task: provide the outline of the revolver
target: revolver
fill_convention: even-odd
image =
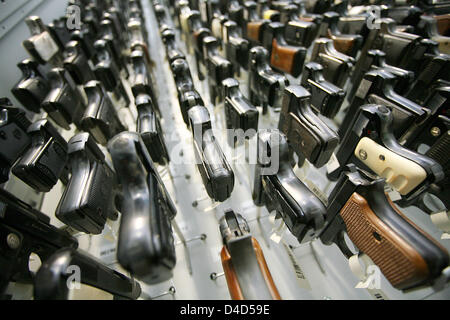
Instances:
[[[61,248],[55,252],[45,260],[35,276],[34,283],[34,300],[69,300],[69,288],[67,284],[71,273],[68,271],[70,266],[78,266],[80,271],[80,283],[88,285],[92,287],[100,289],[113,295],[115,300],[126,299],[134,300],[138,299],[141,294],[141,288],[139,282],[120,273],[110,268],[88,254],[72,248]]]
[[[221,83],[224,91],[223,95],[225,98],[225,109],[226,123],[229,135],[228,136],[228,142],[230,146],[235,147],[237,142],[237,137],[231,133],[241,129],[247,139],[250,139],[256,132],[258,128],[258,123],[259,113],[255,106],[243,95],[239,88],[239,82],[233,78],[228,78]]]
[[[314,62],[310,62],[305,64],[300,83],[300,85],[308,90],[311,94],[311,106],[315,112],[319,113],[328,118],[333,119],[340,109],[345,97],[345,91],[325,79],[323,72],[324,68],[321,64]]]
[[[267,114],[267,106],[274,108],[280,108],[282,95],[284,89],[289,83],[287,78],[282,74],[273,71],[268,62],[269,59],[268,52],[265,48],[259,46],[251,49],[249,55],[249,72],[248,79],[249,83],[248,87],[251,103],[256,106],[261,104],[263,108],[263,114]]]
[[[420,229],[402,213],[395,206],[385,192],[385,179],[373,179],[354,166],[348,166],[347,170],[343,172],[329,198],[329,204],[327,209],[326,224],[320,235],[321,242],[327,245],[336,244],[347,258],[353,255],[345,242],[344,231],[358,249],[368,255],[371,259],[380,269],[392,286],[400,290],[413,289],[433,282],[449,264],[448,252],[441,245]]]
[[[195,106],[190,108],[188,113],[190,126],[193,134],[193,140],[195,157],[196,163],[206,189],[208,196],[218,202],[222,202],[230,197],[234,187],[234,174],[213,133],[210,116],[208,110],[203,106]]]
[[[38,69],[38,65],[33,59],[25,59],[17,65],[22,73],[22,79],[13,87],[11,91],[16,99],[28,110],[39,114],[41,110],[41,104],[48,93],[50,89],[47,79],[44,78]]]
[[[313,111],[310,105],[311,95],[306,89],[300,86],[292,85],[284,89],[284,95],[278,128],[282,132],[286,135],[286,138],[300,160],[299,166],[303,165],[304,159],[308,159],[314,166],[319,168],[328,163],[334,150],[339,143],[339,136],[323,122]]]
[[[13,167],[11,172],[24,182],[37,191],[42,192],[49,192],[60,178],[64,185],[67,184],[68,174],[67,162],[68,160],[68,147],[67,143],[48,119],[43,119],[37,121],[29,126],[27,132],[31,139],[31,146]]]
[[[220,231],[224,245],[221,251],[221,259],[230,295],[233,300],[281,300],[280,296],[267,265],[263,252],[257,240],[251,234],[247,221],[238,213],[228,209],[220,220]]]
[[[76,230],[90,234],[100,234],[104,227],[107,219],[116,220],[118,215],[115,205],[118,194],[118,185],[116,175],[105,161],[105,156],[89,133],[84,132],[76,135],[69,140],[68,147],[68,155],[72,174],[68,184],[60,200],[55,213],[56,217],[63,222]]]
[[[0,143],[2,152],[0,154],[0,184],[6,183],[9,179],[9,173],[11,168],[14,164],[28,149],[31,144],[31,138],[27,132],[31,123],[26,116],[24,111],[23,111],[18,108],[12,107],[11,102],[6,98],[2,98],[0,101]]]
[[[74,123],[79,129],[82,116],[86,109],[85,100],[78,88],[74,80],[66,69],[60,68],[54,68],[48,73],[48,77],[51,89],[41,105],[43,109],[47,112],[49,117],[57,124],[66,130],[70,130],[70,124]]]
[[[50,218],[41,212],[32,208],[32,207],[1,188],[0,189],[0,235],[2,239],[6,239],[2,243],[0,253],[0,266],[2,271],[0,275],[0,298],[5,299],[5,291],[10,281],[22,283],[32,283],[35,276],[33,272],[29,269],[29,258],[32,253],[37,254],[42,261],[46,260],[57,250],[63,248],[78,248],[78,241],[66,232],[55,227],[50,224]]]
[[[93,80],[87,83],[84,87],[84,89],[88,99],[88,105],[82,119],[81,124],[83,130],[90,133],[97,143],[104,145],[114,136],[119,133],[126,130],[122,123],[112,102],[102,84],[98,81]]]
[[[255,168],[255,178],[253,190],[253,199],[256,206],[266,206],[269,212],[275,210],[277,219],[281,217],[294,237],[301,243],[311,240],[316,234],[323,227],[326,210],[324,205],[305,185],[295,174],[292,168],[290,152],[286,137],[281,133],[277,131],[267,131],[258,133],[257,158],[257,164]]]
[[[122,132],[108,142],[108,148],[120,183],[123,191],[123,200],[121,206],[121,217],[119,233],[117,258],[120,264],[134,276],[148,284],[156,284],[170,279],[176,262],[174,240],[171,228],[171,220],[176,216],[176,209],[156,169],[144,143],[138,133]]]

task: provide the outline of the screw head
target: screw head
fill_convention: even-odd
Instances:
[[[20,242],[21,242],[19,237],[15,234],[13,233],[9,233],[7,237],[7,243],[10,248],[14,250],[18,249],[20,246]]]
[[[379,155],[379,158],[381,161],[385,161],[385,156],[383,155]]]
[[[432,127],[430,131],[431,135],[435,137],[438,137],[441,133],[441,131],[439,127]]]
[[[359,157],[360,155],[361,160],[366,160],[367,158],[367,152],[363,149],[362,148],[359,152]]]

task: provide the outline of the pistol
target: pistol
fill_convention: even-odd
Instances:
[[[258,123],[259,113],[255,106],[243,95],[239,88],[239,82],[233,78],[228,78],[221,83],[224,91],[223,95],[225,98],[225,109],[226,123],[229,135],[228,136],[228,142],[230,146],[235,147],[237,142],[237,138],[232,132],[240,129],[245,134],[245,138],[251,139],[258,129]]]
[[[70,160],[71,173],[71,177],[67,186],[60,200],[55,213],[56,217],[63,222],[76,230],[90,234],[100,234],[104,228],[107,219],[115,220],[119,217],[115,207],[116,199],[119,195],[118,185],[116,175],[105,161],[105,156],[89,133],[84,132],[76,135],[69,140],[68,147],[68,156]]]
[[[188,20],[192,46],[193,46],[197,69],[197,73],[200,81],[202,81],[205,79],[204,70],[202,67],[206,65],[206,57],[204,56],[205,52],[203,48],[203,39],[206,37],[211,35],[210,29],[204,27],[200,18],[200,12],[193,10],[191,10]]]
[[[145,94],[141,94],[136,97],[135,103],[138,111],[137,130],[145,144],[148,152],[154,162],[164,165],[170,161],[159,118],[154,110],[155,110],[154,104],[150,96]]]
[[[183,119],[186,125],[189,125],[189,120],[188,113],[189,109],[195,106],[199,105],[203,106],[204,104],[203,100],[199,93],[195,89],[192,78],[188,63],[185,59],[178,59],[173,62],[171,66],[176,86],[177,87],[178,99]]]
[[[218,40],[214,37],[208,36],[203,39],[203,55],[205,59],[206,64],[209,77],[208,76],[208,81],[211,101],[214,105],[218,97],[220,102],[223,98],[221,95],[221,90],[220,88],[222,81],[228,78],[233,77],[233,66],[231,62],[221,56],[218,50]]]
[[[271,58],[270,60],[271,66],[277,69],[290,74],[296,78],[300,75],[306,55],[306,48],[298,46],[289,45],[284,38],[284,25],[279,22],[271,22],[266,27],[263,34],[263,45],[271,54]]]
[[[82,23],[79,30],[73,30],[71,33],[71,40],[79,42],[88,60],[92,60],[94,64],[96,63],[95,58],[95,50],[94,46],[95,38],[95,33],[88,23]]]
[[[81,94],[74,80],[66,69],[62,68],[54,68],[48,73],[48,77],[51,89],[41,105],[43,109],[47,112],[49,117],[57,124],[66,130],[70,130],[70,124],[73,123],[78,127],[80,127],[81,118],[86,108],[84,97]]]
[[[257,3],[257,7],[256,9],[259,16],[260,17],[266,20],[270,20],[274,22],[279,22],[280,20],[280,12],[276,10],[271,9],[267,0],[258,0]]]
[[[8,98],[2,98],[0,101],[0,126],[1,148],[2,152],[0,154],[0,184],[6,183],[9,179],[9,172],[14,163],[24,154],[31,144],[31,138],[27,132],[31,123],[26,116],[24,111],[14,107],[12,105]]]
[[[24,182],[37,191],[42,192],[49,192],[60,178],[64,185],[67,184],[68,174],[67,162],[68,160],[68,147],[67,143],[52,124],[46,119],[42,119],[37,121],[29,126],[27,132],[31,139],[31,146],[13,167],[11,172]]]
[[[100,24],[101,35],[102,33],[101,39],[108,43],[108,45],[112,54],[113,58],[117,65],[120,71],[124,73],[125,77],[128,78],[129,74],[127,67],[127,63],[125,58],[122,54],[123,46],[118,35],[118,31],[115,29],[114,24],[110,19],[103,19]]]
[[[343,88],[354,65],[355,59],[342,53],[338,52],[334,46],[333,40],[326,38],[319,38],[314,41],[313,49],[310,61],[320,63],[324,68],[323,74],[325,79],[330,82],[341,88]]]
[[[144,23],[141,18],[135,17],[130,17],[127,28],[129,34],[130,44],[131,53],[136,50],[141,50],[144,52],[147,59],[149,62],[150,58],[147,41],[148,37],[148,34]]]
[[[161,37],[165,46],[167,58],[170,66],[175,60],[180,59],[185,59],[185,55],[184,54],[177,46],[175,36],[175,31],[171,28],[167,28],[161,33]]]
[[[120,120],[116,110],[103,85],[98,81],[93,80],[87,83],[84,87],[84,89],[88,99],[88,105],[82,119],[81,124],[83,130],[90,133],[97,143],[104,145],[114,136],[119,133],[126,130]]]
[[[50,89],[48,81],[42,75],[38,69],[38,63],[31,59],[25,59],[17,65],[22,73],[22,77],[18,83],[13,87],[11,91],[16,99],[28,110],[37,113],[41,113],[41,104],[47,95]]]
[[[0,222],[0,235],[5,241],[0,252],[0,266],[2,271],[0,275],[0,297],[5,298],[5,291],[10,281],[15,282],[32,284],[35,277],[34,273],[29,268],[29,258],[32,253],[37,254],[43,262],[57,250],[63,248],[78,248],[78,241],[66,232],[55,227],[50,224],[50,218],[41,212],[32,208],[32,207],[1,188],[0,189],[0,205],[1,209]]]
[[[417,34],[422,36],[426,38],[429,38],[439,43],[439,52],[446,54],[450,54],[450,36],[444,36],[439,33],[437,21],[434,17],[430,16],[422,15],[419,22],[417,24],[415,29]]]
[[[263,252],[257,240],[251,234],[247,221],[238,213],[228,209],[220,220],[220,230],[224,245],[221,252],[221,259],[230,295],[233,300],[281,300],[280,296],[267,265]]]
[[[114,96],[118,99],[122,97],[125,101],[126,106],[130,104],[130,100],[126,91],[120,75],[120,70],[115,59],[111,48],[111,44],[104,40],[100,39],[95,42],[94,45],[96,52],[96,57],[95,59],[97,62],[94,68],[94,72],[98,80],[101,81],[105,88],[108,92],[112,92]]]
[[[273,71],[269,64],[269,53],[265,48],[258,46],[251,49],[249,53],[249,66],[248,85],[251,103],[256,106],[263,106],[263,114],[267,114],[267,106],[278,109],[282,106],[281,105],[282,94],[285,87],[289,85],[288,79],[282,74]]]
[[[339,136],[344,137],[347,131],[352,127],[359,108],[365,103],[369,103],[385,105],[393,110],[394,121],[393,124],[395,137],[401,140],[401,138],[410,127],[419,125],[429,116],[429,110],[398,94],[394,90],[395,76],[382,69],[378,70],[372,70],[366,73],[357,90],[351,102],[339,131]]]
[[[318,25],[312,21],[305,21],[300,18],[299,9],[297,5],[293,4],[289,4],[284,7],[281,12],[281,22],[285,24],[285,37],[287,42],[294,45],[301,46],[307,48],[311,45],[312,41],[316,38],[318,30]]]
[[[31,37],[21,43],[26,50],[33,58],[37,62],[44,65],[48,63],[53,67],[61,67],[63,59],[62,56],[62,52],[58,44],[42,21],[40,17],[36,16],[31,16],[25,19],[26,24],[31,33]]]
[[[339,139],[336,133],[325,124],[312,110],[310,105],[311,95],[306,89],[300,86],[292,85],[285,89],[278,128],[282,132],[286,135],[287,140],[300,159],[299,167],[306,159],[315,166],[319,168],[327,163],[339,143]]]
[[[224,23],[223,28],[223,41],[225,45],[225,57],[233,64],[235,73],[240,77],[240,71],[241,67],[247,70],[248,68],[248,53],[250,48],[249,45],[249,41],[241,37],[240,33],[238,31],[238,26],[236,22],[231,20]]]
[[[253,1],[245,1],[244,4],[244,15],[243,13],[244,18],[241,27],[246,38],[246,39],[250,41],[251,46],[257,46],[262,45],[262,41],[263,33],[265,26],[270,23],[270,20],[265,19],[261,19],[257,11],[257,3]]]
[[[69,288],[67,284],[69,280],[70,272],[70,266],[78,266],[80,271],[80,283],[96,288],[100,289],[113,295],[115,299],[126,299],[134,300],[138,299],[141,294],[141,288],[139,283],[135,280],[124,275],[110,268],[88,254],[72,248],[63,248],[56,251],[49,257],[45,260],[37,273],[34,280],[34,300],[69,300]]]
[[[82,48],[80,43],[76,41],[71,41],[67,43],[66,48],[64,52],[64,68],[69,72],[75,83],[79,85],[83,85],[89,81],[96,79],[94,73]]]
[[[229,17],[231,21],[233,21],[240,24],[243,18],[244,11],[244,7],[242,6],[240,1],[236,0],[231,0],[229,1],[221,1],[226,3],[227,7],[222,7],[222,12],[227,12]]]
[[[342,174],[338,182],[330,195],[325,227],[320,235],[321,242],[328,246],[335,242],[348,259],[353,254],[346,244],[344,237],[344,231],[358,249],[366,254],[380,269],[392,286],[400,290],[412,289],[432,283],[448,265],[449,261],[448,253],[440,244],[419,228],[402,213],[397,209],[385,192],[385,179],[372,179],[354,166],[350,166]]]
[[[315,196],[295,174],[291,165],[291,156],[286,137],[281,133],[277,131],[268,131],[258,133],[257,157],[257,164],[255,168],[255,178],[253,190],[253,199],[256,206],[266,206],[269,212],[276,210],[276,218],[282,218],[288,228],[292,234],[300,243],[304,243],[312,239],[316,234],[323,227],[326,210],[324,205],[319,198]]]
[[[122,187],[123,199],[121,206],[121,217],[119,233],[117,258],[120,264],[134,276],[148,284],[156,284],[170,279],[173,275],[172,271],[176,262],[174,240],[171,227],[171,220],[176,216],[176,209],[156,169],[144,143],[138,133],[123,132],[111,139],[108,146],[117,176]]]
[[[48,30],[52,37],[57,43],[59,47],[61,52],[63,52],[65,47],[70,40],[70,32],[67,28],[67,20],[68,20],[66,16],[62,16],[61,18],[55,19],[47,26]]]
[[[308,90],[311,94],[311,107],[317,112],[328,118],[333,119],[339,111],[345,97],[345,92],[343,90],[332,83],[326,80],[323,74],[323,67],[321,64],[314,62],[310,62],[305,65],[301,78],[300,85]]]
[[[323,14],[323,19],[318,31],[318,37],[327,37],[333,40],[336,50],[346,55],[354,57],[363,44],[363,37],[358,34],[344,34],[340,32],[337,26],[339,19],[339,14],[331,11]]]
[[[190,127],[193,134],[193,140],[195,157],[196,163],[206,189],[208,196],[218,202],[222,202],[229,198],[233,190],[234,184],[234,174],[229,164],[212,131],[211,119],[208,110],[203,106],[193,106],[188,112]]]

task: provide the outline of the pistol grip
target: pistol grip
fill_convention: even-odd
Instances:
[[[222,264],[230,294],[231,298],[234,300],[245,300],[245,298],[239,283],[238,277],[233,266],[231,255],[229,251],[225,245],[221,252],[221,256]],[[277,289],[267,265],[264,255],[258,242],[253,236],[251,239],[254,252],[256,256],[257,262],[265,282],[271,295],[273,300],[282,300]]]
[[[271,65],[276,68],[297,77],[300,75],[305,57],[305,53],[301,47],[297,47],[288,45],[279,45],[276,39],[273,39],[272,44]]]

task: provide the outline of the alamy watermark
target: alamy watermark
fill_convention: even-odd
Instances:
[[[75,5],[71,5],[67,7],[66,12],[67,19],[66,26],[68,30],[80,30],[81,28],[81,9],[79,6]]]
[[[371,5],[366,8],[366,12],[368,15],[366,22],[367,27],[371,30],[376,29],[380,29],[380,28],[381,8],[379,6]]]
[[[374,265],[369,265],[366,270],[366,278],[355,286],[355,288],[362,288],[372,290],[380,290],[381,288],[381,272],[378,266]]]

